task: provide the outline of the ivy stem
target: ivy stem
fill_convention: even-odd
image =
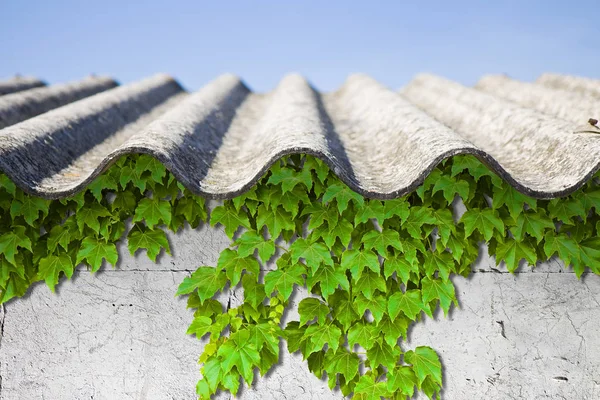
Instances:
[[[286,248],[280,245],[276,244],[275,243],[275,247],[276,247],[284,251],[284,252],[289,253],[289,249]]]

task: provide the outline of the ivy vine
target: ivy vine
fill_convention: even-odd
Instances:
[[[162,164],[146,154],[123,157],[84,191],[70,198],[49,201],[26,194],[0,173],[0,303],[23,295],[31,284],[43,279],[52,291],[62,275],[70,279],[77,265],[83,264],[94,273],[106,262],[114,266],[118,259],[116,243],[126,237],[131,254],[143,248],[154,262],[161,251],[171,252],[165,230],[178,231],[187,223],[193,228],[204,222],[222,226],[233,243],[219,255],[217,266],[201,266],[180,284],[177,295],[188,295],[188,306],[196,311],[187,332],[207,341],[200,357],[202,377],[195,389],[202,400],[223,389],[237,394],[243,380],[251,386],[256,369],[264,376],[278,361],[280,340],[285,340],[289,352],[301,352],[311,371],[319,378],[327,377],[329,386],[357,399],[410,398],[418,390],[435,399],[442,388],[441,362],[433,348],[422,346],[405,352],[400,346],[410,325],[441,308],[446,315],[453,304],[458,306],[451,275],[468,276],[483,241],[491,254],[512,273],[523,263],[532,265],[558,255],[580,277],[587,267],[598,274],[600,262],[600,188],[596,177],[568,198],[537,201],[518,192],[471,156],[457,156],[442,162],[416,191],[402,198],[384,201],[365,198],[349,189],[319,159],[301,155],[288,156],[276,163],[248,193],[222,202],[208,213],[205,200],[184,188]],[[299,321],[281,322],[295,287],[305,287],[309,295],[298,304]],[[244,295],[242,304],[227,308],[215,298],[227,288],[242,288]],[[127,233],[127,220],[133,224]]]

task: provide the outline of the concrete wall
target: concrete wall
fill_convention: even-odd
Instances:
[[[184,334],[192,317],[183,300],[173,296],[181,280],[199,265],[214,265],[220,251],[230,243],[221,230],[204,227],[195,231],[187,230],[171,237],[173,256],[162,256],[156,265],[143,254],[131,258],[122,245],[120,263],[116,269],[105,269],[93,275],[85,271],[77,272],[72,281],[61,282],[55,296],[43,285],[36,285],[25,298],[10,302],[2,308],[0,347],[0,400],[75,399],[115,400],[126,399],[195,399],[195,385],[200,376],[197,360],[202,348],[202,342]],[[588,275],[581,281],[555,261],[531,271],[528,267],[515,275],[492,270],[493,261],[482,256],[471,279],[455,278],[461,305],[446,318],[442,315],[414,326],[403,348],[408,349],[420,345],[430,345],[439,352],[445,366],[443,399],[600,399],[600,276]],[[301,357],[284,351],[281,364],[265,378],[257,378],[254,389],[243,389],[242,399],[341,399],[341,395],[328,389],[326,383],[311,375]],[[294,297],[297,303],[302,298],[300,294]]]

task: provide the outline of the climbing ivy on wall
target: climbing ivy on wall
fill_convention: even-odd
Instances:
[[[469,276],[481,242],[487,243],[488,252],[514,272],[524,262],[532,265],[557,255],[580,277],[586,267],[599,274],[600,256],[599,222],[600,188],[596,177],[571,196],[553,200],[536,200],[520,194],[472,156],[457,156],[442,162],[416,191],[400,199],[383,201],[367,199],[347,188],[320,159],[295,154],[278,161],[249,192],[215,206],[210,212],[210,225],[222,225],[233,243],[221,253],[216,266],[201,266],[180,284],[177,294],[188,295],[188,307],[196,309],[188,333],[208,340],[200,357],[202,377],[196,391],[203,400],[222,389],[237,394],[242,380],[251,385],[256,369],[262,376],[278,362],[281,338],[286,340],[288,352],[301,352],[315,376],[327,377],[329,386],[357,399],[408,398],[418,389],[433,399],[443,386],[440,360],[433,349],[422,346],[405,352],[400,345],[411,325],[425,316],[431,317],[439,306],[446,315],[453,304],[458,306],[451,275]],[[182,187],[160,162],[147,155],[134,155],[122,158],[81,193],[66,199],[49,201],[25,194],[0,173],[0,302],[23,295],[33,282],[44,280],[52,291],[62,275],[70,279],[76,266],[83,263],[94,273],[106,261],[114,266],[119,257],[115,243],[127,236],[128,250],[133,254],[143,248],[152,260],[170,247],[164,229],[178,231],[186,222],[194,228],[209,220],[205,201]],[[298,303],[299,321],[286,322],[285,311],[291,307],[295,287],[306,288],[308,296]],[[243,290],[243,303],[227,306],[217,299],[221,292],[235,288]]]

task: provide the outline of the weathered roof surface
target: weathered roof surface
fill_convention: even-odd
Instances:
[[[126,153],[148,153],[160,160],[193,192],[212,198],[230,198],[249,189],[274,161],[287,154],[306,153],[320,157],[353,189],[369,197],[386,199],[401,196],[415,189],[441,160],[456,154],[473,154],[522,192],[538,198],[550,198],[565,195],[577,189],[598,170],[600,163],[600,129],[587,122],[591,118],[600,119],[600,80],[545,74],[535,83],[519,82],[504,76],[486,76],[473,89],[436,76],[423,74],[418,76],[399,92],[391,91],[365,75],[353,75],[335,92],[319,93],[300,75],[286,75],[272,92],[254,94],[234,75],[222,75],[195,93],[187,93],[171,76],[159,75],[117,88],[114,81],[104,78],[89,78],[78,83],[28,90],[0,97],[0,124],[4,114],[13,118],[0,132],[0,169],[27,192],[49,198],[59,198],[80,191],[117,158]]]
[[[117,82],[109,78],[103,77],[89,77],[79,81],[66,83],[20,91],[12,94],[6,95],[0,97],[0,129],[10,126],[43,113],[103,91],[117,86]]]
[[[32,77],[23,77],[17,76],[6,80],[0,80],[0,95],[4,95],[42,86],[46,85],[44,82]]]

